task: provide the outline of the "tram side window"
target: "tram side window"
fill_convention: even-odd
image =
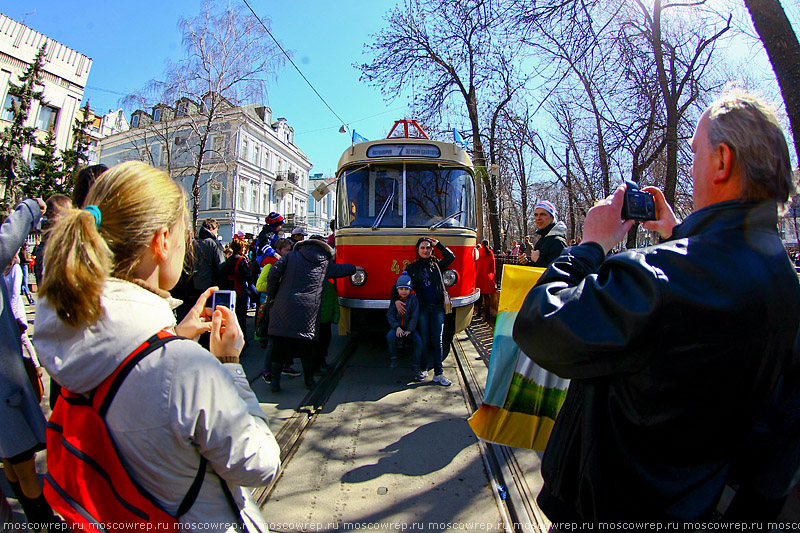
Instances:
[[[434,169],[409,165],[406,176],[406,181],[408,201],[406,213],[406,225],[410,227],[419,226],[428,227],[443,221],[442,227],[475,227],[475,203],[471,175],[462,169]]]
[[[345,180],[346,186],[346,196],[343,200],[346,206],[346,213],[343,220],[349,227],[371,227],[376,221],[384,205],[393,196],[380,223],[380,227],[402,227],[402,170],[390,167],[373,167],[369,169],[362,169],[348,173]]]

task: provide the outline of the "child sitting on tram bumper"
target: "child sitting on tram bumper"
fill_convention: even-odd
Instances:
[[[413,344],[413,360],[415,369],[419,369],[422,347],[422,340],[417,330],[419,318],[419,303],[412,291],[412,282],[407,273],[403,272],[397,281],[395,286],[400,299],[405,303],[405,313],[401,315],[392,301],[387,311],[387,318],[391,328],[386,336],[390,358],[390,368],[396,367],[398,358],[398,347],[403,344],[404,339],[410,337]],[[415,374],[414,378],[419,377]]]

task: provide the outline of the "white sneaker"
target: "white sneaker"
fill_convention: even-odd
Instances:
[[[440,374],[441,375],[435,375],[431,381],[445,387],[449,386],[453,383],[451,381],[447,379],[444,375]]]
[[[420,372],[419,370],[414,378],[414,381],[419,382],[420,382],[427,378],[429,372],[420,370]]]

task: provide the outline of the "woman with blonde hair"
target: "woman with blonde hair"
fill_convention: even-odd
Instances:
[[[205,291],[183,321],[176,325],[168,290],[177,283],[182,270],[187,239],[187,211],[185,194],[164,172],[136,161],[117,165],[100,176],[89,191],[85,209],[65,212],[49,237],[60,245],[47,248],[47,266],[37,308],[36,348],[47,371],[70,392],[88,396],[142,343],[163,329],[188,338],[170,341],[139,362],[121,385],[106,415],[107,428],[132,478],[165,510],[174,516],[196,476],[203,457],[209,464],[195,503],[178,520],[186,524],[203,524],[213,531],[231,530],[243,524],[249,531],[267,531],[267,525],[246,487],[266,485],[279,469],[279,448],[239,363],[242,339],[235,315],[228,309],[205,310],[206,301],[216,288]],[[211,331],[210,350],[206,350],[192,340],[205,331]]]

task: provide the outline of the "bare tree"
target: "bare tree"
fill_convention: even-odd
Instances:
[[[776,77],[780,86],[789,119],[799,162],[800,160],[800,93],[798,89],[800,85],[800,43],[783,9],[779,0],[744,0],[753,22],[755,28],[768,55]]]
[[[707,89],[700,82],[709,68],[716,43],[730,28],[731,16],[721,28],[708,17],[701,17],[698,9],[691,13],[695,23],[689,22],[688,15],[675,14],[671,24],[665,27],[665,17],[669,12],[693,6],[703,5],[705,0],[686,2],[682,0],[653,0],[650,6],[643,0],[633,0],[640,16],[631,18],[624,23],[622,30],[630,42],[645,44],[652,52],[655,60],[656,78],[659,85],[666,118],[666,148],[667,162],[664,189],[665,196],[670,205],[675,205],[678,171],[678,135],[681,120],[685,120],[688,111]]]
[[[395,98],[414,81],[417,94],[415,105],[423,120],[441,116],[451,103],[460,103],[465,109],[471,128],[474,161],[479,179],[483,184],[489,209],[489,219],[493,243],[497,246],[501,243],[497,190],[487,170],[488,159],[482,136],[482,125],[488,122],[491,129],[491,119],[484,121],[485,112],[491,117],[498,108],[502,108],[509,88],[516,85],[498,74],[498,66],[509,66],[513,52],[508,48],[510,41],[504,38],[508,27],[507,4],[501,0],[478,0],[452,1],[418,0],[389,11],[387,18],[388,26],[374,37],[373,43],[367,46],[367,51],[373,55],[372,62],[356,66],[362,71],[362,79],[379,86],[386,97]]]
[[[191,176],[192,221],[194,230],[198,217],[200,192],[206,181],[201,181],[207,159],[216,149],[210,141],[219,132],[218,118],[230,108],[246,102],[265,102],[267,80],[276,75],[283,63],[284,56],[261,21],[240,6],[217,9],[206,3],[200,15],[191,19],[183,19],[179,23],[186,55],[183,60],[168,66],[164,82],[151,82],[152,87],[158,87],[157,93],[170,96],[174,99],[163,104],[175,104],[171,111],[180,128],[188,133],[150,129],[150,134],[159,138],[163,146],[179,146],[180,156],[176,162],[174,149],[167,154],[174,173]],[[261,17],[266,25],[270,19]],[[175,135],[180,136],[177,144]]]

